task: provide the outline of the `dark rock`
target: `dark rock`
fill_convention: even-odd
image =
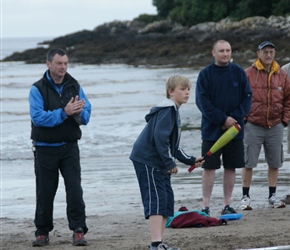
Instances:
[[[256,57],[256,49],[259,43],[265,40],[270,40],[277,46],[276,60],[282,65],[286,63],[289,59],[290,51],[289,43],[290,31],[290,17],[271,17],[267,19],[263,17],[252,17],[236,22],[231,22],[230,19],[224,19],[217,23],[211,22],[199,24],[191,27],[185,27],[167,20],[152,23],[147,25],[137,20],[122,22],[117,21],[101,25],[97,27],[92,31],[85,30],[68,35],[56,38],[50,41],[45,41],[39,44],[48,45],[42,48],[30,49],[20,53],[15,53],[3,59],[3,61],[24,61],[27,63],[41,63],[45,61],[46,54],[49,49],[59,47],[66,49],[69,54],[71,62],[90,64],[101,64],[120,63],[138,66],[139,65],[173,67],[192,67],[196,68],[203,67],[212,62],[212,57],[211,52],[213,43],[219,39],[224,39],[230,42],[232,46],[233,56],[234,62],[244,67],[248,67],[253,62]]]

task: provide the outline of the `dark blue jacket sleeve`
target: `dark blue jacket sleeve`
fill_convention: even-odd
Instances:
[[[184,149],[178,148],[176,157],[178,160],[179,161],[187,165],[194,165],[195,163],[196,158],[192,156],[187,155],[183,150]]]
[[[234,110],[230,113],[230,116],[235,118],[237,120],[243,120],[250,110],[252,101],[252,93],[248,79],[244,70],[241,70],[240,75],[241,73],[241,85],[242,91],[241,89],[242,95],[240,105]]]
[[[168,170],[169,169],[174,168],[176,165],[174,156],[171,155],[170,144],[170,136],[175,123],[175,118],[174,116],[171,108],[164,108],[166,109],[162,109],[158,112],[154,131],[154,139],[156,147],[157,150],[162,160],[162,161]]]
[[[160,110],[157,117],[154,135],[155,144],[160,156],[161,156],[162,160],[167,168],[170,166],[171,168],[176,166],[175,158],[179,161],[187,165],[193,165],[195,162],[195,158],[186,154],[182,149],[178,147],[175,155],[173,156],[171,153],[171,149],[177,145],[170,145],[170,143],[178,143],[176,142],[170,142],[170,137],[176,123],[176,118],[171,108],[170,109],[166,108],[167,109]]]

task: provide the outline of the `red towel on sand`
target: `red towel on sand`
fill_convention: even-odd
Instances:
[[[187,211],[179,215],[174,218],[173,219],[170,225],[173,228],[179,228],[198,227],[202,227],[219,226],[224,224],[226,225],[227,224],[226,220],[209,217],[204,216],[196,212],[192,212],[185,209],[187,208],[183,207],[178,211]]]

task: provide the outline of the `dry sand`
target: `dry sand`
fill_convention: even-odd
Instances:
[[[273,246],[290,245],[290,228],[289,224],[290,212],[289,206],[283,209],[269,209],[267,208],[256,211],[244,211],[241,220],[229,221],[227,225],[205,228],[170,229],[166,229],[165,236],[166,241],[171,245],[178,246],[183,250],[216,250],[256,248]],[[88,216],[87,222],[90,229],[86,237],[89,242],[89,246],[84,249],[94,249],[103,250],[118,249],[123,250],[128,249],[147,249],[150,239],[148,228],[148,221],[146,221],[133,209],[126,214],[112,215]],[[1,249],[10,250],[20,249],[22,250],[31,249],[31,241],[33,237],[34,227],[32,220],[21,220],[1,219]],[[45,249],[61,249],[63,250],[76,248],[71,243],[71,233],[67,227],[67,222],[64,218],[55,220],[55,227],[50,236],[50,245],[45,247]]]

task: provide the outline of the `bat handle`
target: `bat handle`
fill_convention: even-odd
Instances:
[[[193,165],[188,168],[188,172],[192,172],[196,167],[197,166]]]
[[[193,165],[188,168],[188,172],[192,172],[196,167],[195,163],[194,165]],[[196,161],[196,163],[200,162],[204,160],[206,156],[204,156],[203,159]]]

